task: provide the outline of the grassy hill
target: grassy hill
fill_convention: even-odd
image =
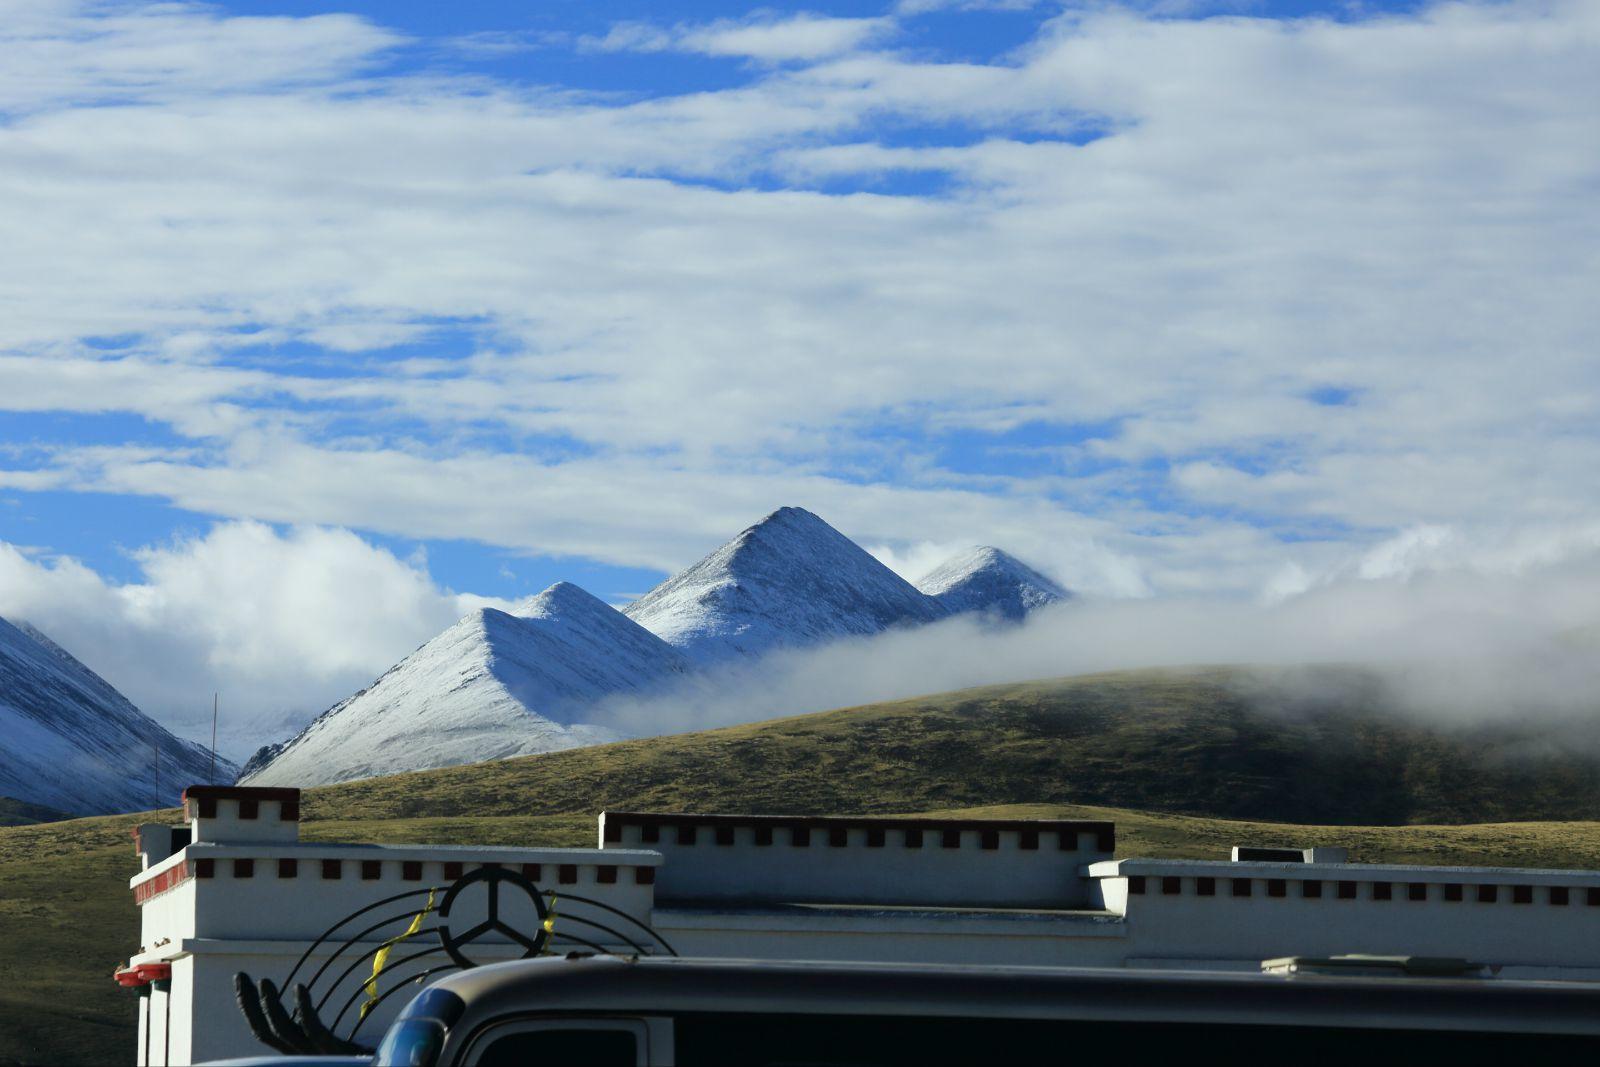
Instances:
[[[67,814],[53,809],[7,797],[0,796],[0,827],[27,825],[37,823],[62,820],[71,817]]]
[[[307,792],[302,833],[307,839],[470,842],[560,846],[593,844],[595,813],[604,808],[807,813],[938,813],[1115,820],[1120,855],[1218,857],[1232,844],[1346,844],[1358,860],[1600,868],[1600,822],[1524,820],[1600,820],[1600,772],[1593,757],[1563,748],[1533,727],[1447,731],[1395,716],[1356,671],[1304,678],[1216,669],[1121,673],[978,689],[710,731],[346,784]],[[110,969],[137,946],[137,918],[126,883],[136,868],[127,829],[136,822],[178,818],[173,811],[0,828],[0,931],[28,980],[0,983],[0,1063],[123,1061],[132,1049],[133,999],[110,982]]]
[[[1123,672],[974,689],[703,732],[351,783],[316,791],[311,810],[374,819],[427,815],[552,814],[621,806],[675,808],[713,805],[754,812],[907,811],[1013,803],[1098,804],[1229,818],[1336,824],[1452,823],[1600,817],[1600,744],[1573,746],[1569,729],[1495,725],[1453,730],[1401,716],[1385,704],[1376,681],[1356,669],[1257,672],[1213,667],[1204,670]]]

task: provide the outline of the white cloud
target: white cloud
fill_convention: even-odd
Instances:
[[[581,45],[591,50],[645,52],[677,51],[715,56],[742,57],[768,62],[813,61],[852,51],[893,31],[894,21],[886,18],[835,18],[803,13],[785,18],[760,14],[740,20],[719,20],[704,24],[681,24],[668,28],[641,22],[624,22],[613,25],[604,36],[582,38]]]
[[[7,11],[0,38],[7,60],[0,68],[0,112],[24,112],[63,105],[171,101],[202,93],[232,92],[319,83],[356,69],[402,41],[398,35],[349,15],[320,15],[309,17],[228,17],[218,10],[192,3],[88,6],[74,3],[23,3]]]
[[[1134,668],[1212,665],[1284,668],[1362,666],[1400,710],[1457,724],[1485,720],[1528,722],[1535,717],[1586,724],[1572,744],[1593,745],[1591,724],[1599,688],[1600,550],[1517,576],[1454,570],[1378,580],[1346,579],[1268,605],[1214,597],[1116,601],[1081,599],[1040,611],[1018,629],[1000,629],[960,618],[917,629],[774,656],[691,679],[667,694],[609,702],[599,711],[599,722],[636,733],[677,732],[984,685]],[[1330,679],[1324,673],[1296,671],[1261,679],[1302,697]]]
[[[0,408],[140,414],[174,426],[183,443],[69,449],[0,476],[1,485],[143,492],[213,515],[444,536],[670,569],[779,503],[804,503],[854,535],[903,553],[919,542],[997,542],[1091,592],[1259,592],[1290,566],[1309,581],[1411,527],[1581,529],[1600,516],[1600,374],[1592,355],[1597,114],[1600,20],[1589,3],[1447,4],[1369,20],[1166,19],[1099,7],[1062,16],[1004,63],[943,63],[882,51],[870,35],[816,61],[758,67],[735,88],[624,100],[369,69],[399,38],[362,20],[233,19],[204,7],[119,8],[112,19],[64,4],[0,28],[0,48],[23,57],[0,91],[18,117],[0,129],[0,286],[13,295],[0,329]],[[1046,421],[1116,427],[1020,477],[963,473],[944,464],[936,434],[1012,410]],[[323,375],[236,362],[244,338],[331,345]],[[805,182],[853,176],[886,193],[905,166],[950,178],[942,195],[822,195]],[[435,357],[422,343],[439,322],[471,322],[487,342],[467,356]],[[734,26],[795,35],[857,32],[817,20]],[[414,343],[418,359],[374,365],[364,346]],[[1323,407],[1308,397],[1331,382],[1355,392],[1354,404]],[[924,148],[884,143],[880,122],[940,142]],[[85,335],[134,337],[126,350],[87,352]],[[889,445],[870,433],[885,418],[912,428]],[[573,443],[572,461],[539,453],[544,440]],[[663,30],[673,48],[705,27]],[[178,42],[152,59],[138,42]]]
[[[506,606],[483,597],[459,596],[437,587],[422,565],[406,562],[344,530],[304,527],[280,533],[257,522],[219,523],[206,534],[135,552],[144,578],[127,584],[110,583],[72,558],[38,558],[0,541],[0,616],[31,621],[170,728],[208,742],[211,694],[220,691],[223,711],[221,748],[241,759],[259,744],[289,736],[309,717],[360,688],[473,606]]]

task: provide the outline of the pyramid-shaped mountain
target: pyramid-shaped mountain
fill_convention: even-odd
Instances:
[[[687,670],[687,664],[673,648],[574,584],[560,583],[515,607],[515,614],[487,608],[472,612],[383,675],[372,686],[331,708],[288,743],[263,750],[247,766],[243,781],[253,785],[314,785],[602,743],[621,735],[573,719],[608,694],[644,691]]]
[[[0,782],[0,795],[78,815],[126,812],[171,805],[184,786],[207,781],[211,771],[211,754],[202,746],[176,737],[144,714],[112,686],[36,629],[0,620]],[[229,781],[238,769],[221,758],[216,763],[217,781]]]
[[[624,614],[703,665],[741,656],[757,656],[778,647],[796,647],[844,637],[876,634],[895,627],[928,623],[944,616],[944,609],[817,516],[801,508],[786,507],[772,513],[694,565],[660,585],[624,609]]]
[[[951,614],[974,612],[1019,622],[1036,609],[1071,598],[1072,594],[1057,583],[1003,551],[992,547],[983,546],[974,548],[947,561],[917,582],[917,589],[935,599]]]

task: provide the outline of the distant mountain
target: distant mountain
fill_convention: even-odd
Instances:
[[[32,804],[9,797],[0,797],[0,827],[29,825],[63,820],[73,817],[67,813],[40,805]]]
[[[738,656],[758,656],[775,648],[800,646],[844,637],[872,635],[896,627],[923,624],[944,617],[945,610],[817,516],[800,508],[786,507],[772,513],[694,565],[660,585],[624,609],[624,613],[702,666]]]
[[[211,754],[203,746],[177,738],[146,716],[113,687],[34,627],[0,621],[0,795],[76,815],[125,812],[172,805],[184,786],[206,782],[211,772]],[[238,770],[229,760],[216,760],[217,781],[229,781]]]
[[[936,600],[951,614],[975,612],[1019,622],[1037,608],[1069,599],[1072,593],[1001,549],[986,547],[976,547],[945,562],[916,583],[917,589]]]
[[[955,613],[979,610],[1012,619],[1070,594],[1048,579],[997,549],[980,549],[952,561],[924,581],[933,596],[914,587],[814,514],[797,507],[781,508],[619,612],[572,584],[560,583],[506,612],[487,609],[472,613],[413,653],[367,688],[329,709],[292,740],[260,749],[245,765],[240,780],[255,784],[313,785],[602,743],[620,736],[586,721],[596,703],[613,694],[643,694],[677,677],[731,659],[933,622]]]
[[[689,669],[676,650],[575,585],[562,582],[515,607],[516,615],[489,608],[476,610],[420,648],[367,688],[328,710],[291,741],[256,753],[241,780],[253,785],[314,785],[602,743],[621,736],[607,729],[574,721],[588,707],[610,694],[643,691]]]

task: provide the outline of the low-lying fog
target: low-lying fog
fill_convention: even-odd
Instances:
[[[1312,590],[1277,602],[1252,604],[1220,599],[1101,601],[1080,599],[1039,612],[1021,626],[999,627],[970,617],[811,650],[775,653],[758,663],[735,664],[692,678],[648,699],[616,699],[598,708],[591,720],[639,735],[678,732],[981,685],[1132,668],[1205,664],[1291,665],[1354,664],[1375,668],[1386,706],[1462,723],[1536,717],[1583,721],[1600,712],[1600,563],[1585,562],[1519,575],[1425,574],[1402,580],[1353,580]],[[1336,671],[1270,671],[1260,677],[1284,703],[1341,694],[1317,692],[1322,685],[1341,685]]]

